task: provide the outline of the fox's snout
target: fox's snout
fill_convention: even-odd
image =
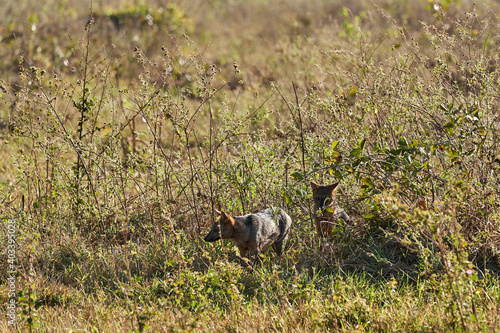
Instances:
[[[327,208],[330,204],[331,203],[331,199],[329,198],[320,198],[318,203],[318,207],[319,209],[323,209]]]
[[[204,241],[208,242],[212,242],[221,239],[221,235],[219,226],[217,222],[215,222],[208,234],[204,237]]]
[[[220,235],[217,233],[213,233],[211,232],[204,237],[204,241],[208,242],[212,242],[220,239]]]

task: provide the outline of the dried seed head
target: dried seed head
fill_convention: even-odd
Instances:
[[[85,29],[87,29],[91,27],[94,23],[95,22],[94,17],[90,16],[87,20],[85,27]]]
[[[233,65],[235,72],[235,74],[239,74],[240,72],[239,67],[238,69],[238,65],[235,61],[233,64]]]

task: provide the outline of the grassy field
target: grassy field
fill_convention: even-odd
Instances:
[[[495,1],[407,1],[385,0],[344,2],[337,0],[250,1],[234,0],[205,1],[119,0],[84,2],[68,1],[6,0],[0,9],[0,268],[0,331],[43,332],[500,332],[500,67],[500,4]],[[229,241],[203,242],[214,220],[215,208],[239,216],[272,206],[282,207],[293,218],[292,233],[282,258],[266,252],[252,269],[242,264],[236,247]],[[332,240],[319,239],[314,226],[311,181],[327,184],[340,181],[339,204],[355,221],[335,227]]]

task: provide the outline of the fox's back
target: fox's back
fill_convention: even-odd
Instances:
[[[235,220],[245,225],[246,228],[254,230],[264,235],[269,235],[277,232],[280,234],[284,233],[290,227],[291,223],[291,219],[286,212],[278,208],[268,208],[260,212],[239,217],[235,217]]]
[[[260,212],[234,217],[235,224],[233,233],[230,239],[234,241],[242,253],[258,251],[258,252],[265,251],[269,246],[274,246],[279,256],[283,246],[287,240],[292,222],[287,213],[278,208],[268,208]]]
[[[287,213],[283,210],[279,208],[271,207],[273,208],[268,208],[256,214],[264,220],[266,224],[273,224],[278,230],[280,234],[285,234],[292,224],[291,219]]]

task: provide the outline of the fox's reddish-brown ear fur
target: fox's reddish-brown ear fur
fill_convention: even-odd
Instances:
[[[335,193],[338,188],[338,187],[340,183],[338,181],[337,183],[329,184],[330,185],[325,185],[325,187],[326,187],[330,190],[331,190],[332,193]]]
[[[340,183],[339,182],[328,185],[323,185],[323,186],[331,188],[332,192],[337,190],[338,187]],[[310,183],[313,190],[313,191],[317,189],[320,185],[312,181]]]
[[[223,211],[220,212],[221,218],[221,222],[225,223],[223,224],[234,226],[235,222],[234,218],[229,215]]]
[[[332,191],[336,191],[340,183],[338,182],[336,183],[330,185],[328,185],[332,187]]]

